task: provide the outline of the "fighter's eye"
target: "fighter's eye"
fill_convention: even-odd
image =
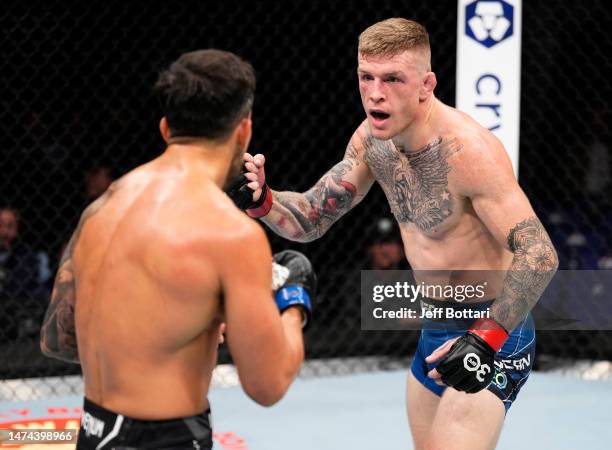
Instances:
[[[360,77],[361,80],[364,81],[370,81],[374,78],[371,75],[367,74],[362,74]]]
[[[402,81],[399,78],[395,77],[389,77],[385,80],[388,82],[392,82],[391,83]]]

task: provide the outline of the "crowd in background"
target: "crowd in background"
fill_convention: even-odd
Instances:
[[[49,249],[29,242],[22,232],[23,228],[29,226],[23,223],[20,211],[16,206],[5,204],[0,206],[0,343],[27,338],[37,338],[43,314],[49,300],[53,284],[53,276],[62,252],[70,237],[67,233],[62,238],[63,243],[57,253],[50,253]],[[112,181],[111,168],[105,165],[95,165],[84,174],[82,195],[83,203],[80,208],[76,208],[71,222],[76,223],[79,211],[98,197],[108,188]]]

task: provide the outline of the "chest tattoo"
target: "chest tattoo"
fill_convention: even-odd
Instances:
[[[409,153],[400,148],[396,148],[391,141],[382,141],[369,137],[366,143],[365,160],[385,192],[390,203],[391,209],[399,223],[414,223],[417,228],[422,231],[428,231],[441,223],[453,213],[453,199],[448,186],[448,175],[450,168],[447,160],[449,156],[459,150],[461,146],[455,139],[445,140],[440,137],[416,152]]]

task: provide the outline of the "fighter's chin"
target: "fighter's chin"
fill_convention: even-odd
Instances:
[[[371,126],[370,129],[372,137],[379,140],[390,140],[394,135],[392,131],[388,129],[382,129]]]
[[[372,118],[369,118],[370,128],[371,135],[375,138],[379,140],[388,140],[395,136],[394,132],[391,127],[389,123],[380,123],[384,121],[382,121],[372,120]],[[384,122],[388,122],[387,118]]]

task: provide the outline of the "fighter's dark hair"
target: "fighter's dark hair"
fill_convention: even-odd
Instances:
[[[190,137],[221,138],[227,135],[243,117],[247,117],[252,108],[256,82],[252,66],[233,53],[214,49],[208,49],[183,54],[167,69],[161,73],[155,85],[154,90],[168,123],[171,137],[186,136]]]

